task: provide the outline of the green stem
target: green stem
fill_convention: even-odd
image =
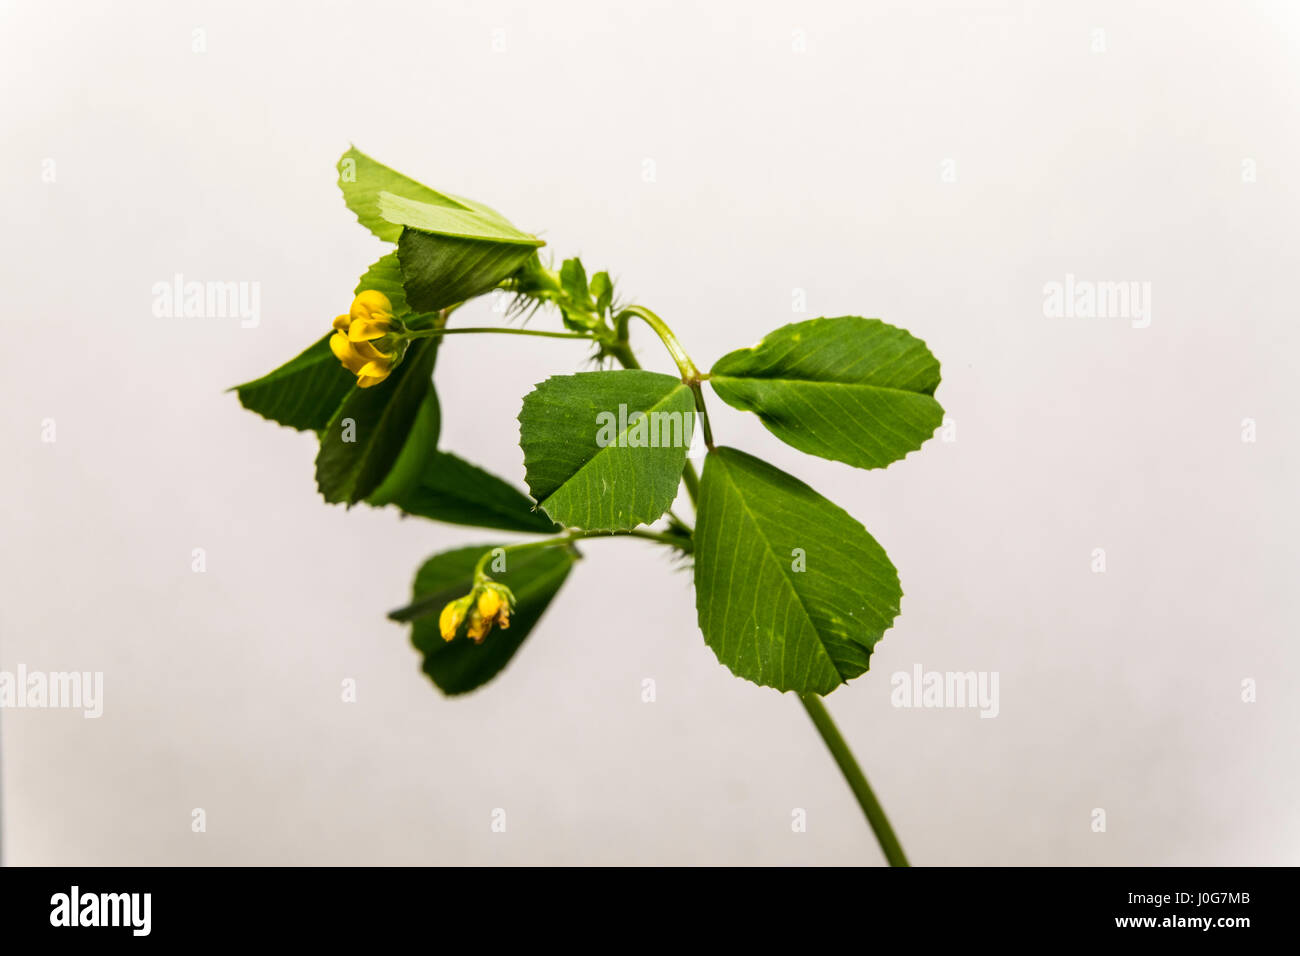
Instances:
[[[873,830],[890,866],[906,868],[910,865],[884,811],[852,753],[819,696],[802,694],[798,697],[839,767]]]
[[[688,383],[693,393],[696,410],[701,425],[706,446],[710,451],[714,450],[714,441],[710,421],[705,403],[701,381],[697,379]]]
[[[693,463],[688,460],[685,464],[682,476],[682,480],[685,486],[693,507],[698,514],[698,503],[700,484],[700,480]]]
[[[485,567],[498,551],[515,554],[535,550],[564,546],[579,540],[606,537],[635,537],[666,544],[689,552],[694,542],[679,535],[639,528],[628,530],[613,531],[599,530],[573,530],[555,537],[503,546],[484,553],[476,563],[474,570],[474,581],[476,585],[487,579]]]
[[[684,536],[667,532],[658,532],[640,529],[634,529],[626,533],[627,535],[665,544],[687,553],[693,553],[693,536]]]
[[[615,342],[606,344],[607,351],[615,357],[626,369],[640,369],[641,367],[627,340],[620,340]]]
[[[587,333],[546,331],[517,328],[493,327],[459,327],[455,328],[437,328],[415,331],[409,331],[405,334],[407,338],[424,338],[456,334],[479,333],[491,333],[567,339],[580,339],[593,340],[595,336]]]
[[[658,315],[643,306],[632,305],[623,309],[615,318],[616,345],[624,348],[630,353],[628,342],[628,325],[631,318],[640,318],[657,334],[678,366],[683,381],[692,391],[695,406],[707,448],[711,451],[715,446],[702,386],[704,378],[671,329]],[[698,495],[698,482],[684,476],[694,504]],[[694,468],[688,464],[688,470],[693,474]],[[628,365],[627,367],[639,367],[639,365]]]
[[[690,383],[699,379],[700,373],[676,336],[663,320],[652,311],[642,306],[634,305],[624,308],[615,319],[615,330],[619,342],[627,342],[627,328],[630,318],[635,317],[641,318],[658,336],[664,344],[680,370],[684,382]]]
[[[622,311],[616,319],[616,341],[606,344],[607,351],[615,357],[625,368],[640,370],[641,366],[631,348],[627,338],[627,324],[631,316],[646,314],[653,316],[657,324],[656,331],[660,328],[667,330],[666,324],[660,319],[648,310],[635,306]],[[699,476],[692,462],[686,461],[682,478],[693,508],[698,508],[699,486]],[[707,412],[703,412],[701,421],[705,429],[706,443],[712,448],[712,436],[707,417]],[[695,396],[697,409],[703,409],[703,398],[697,383],[692,386]],[[668,334],[674,342],[678,342],[669,329]],[[686,361],[693,370],[694,366],[687,356]]]

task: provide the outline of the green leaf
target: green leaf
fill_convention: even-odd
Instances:
[[[377,197],[378,215],[389,224],[402,227],[398,235],[398,251],[408,302],[416,311],[431,312],[490,291],[528,262],[545,242],[519,230],[488,208],[456,202],[430,202],[382,190]]]
[[[570,547],[548,548],[507,557],[507,572],[494,572],[492,577],[511,588],[517,600],[508,629],[495,628],[480,645],[462,637],[450,642],[443,641],[437,619],[446,603],[468,593],[472,589],[474,564],[495,546],[487,545],[463,548],[435,555],[423,564],[415,577],[412,604],[389,615],[396,621],[413,621],[412,643],[424,655],[423,670],[446,695],[461,694],[481,686],[501,671],[526,639],[565,580],[579,553]]]
[[[919,448],[942,422],[943,409],[932,396],[940,381],[940,365],[921,340],[880,320],[850,317],[816,319],[787,325],[768,335],[757,347],[732,352],[716,362],[708,379],[722,400],[735,407],[756,412],[765,426],[781,440],[804,452],[866,468],[882,467]]]
[[[316,474],[319,490],[327,501],[354,503],[365,498],[378,488],[393,469],[424,408],[425,427],[436,428],[437,415],[430,426],[428,406],[436,407],[436,395],[433,390],[432,373],[437,351],[437,339],[424,339],[412,344],[403,360],[385,381],[367,389],[355,388],[339,408],[322,434],[320,451],[316,461]]]
[[[403,227],[384,218],[380,210],[380,194],[384,193],[452,210],[476,212],[486,217],[501,219],[500,215],[484,205],[433,190],[379,163],[352,146],[338,161],[339,183],[346,204],[364,226],[384,241],[397,242]]]
[[[561,286],[572,303],[585,309],[590,308],[590,298],[586,273],[581,260],[577,258],[571,258],[564,261],[561,266],[560,275]]]
[[[461,205],[450,205],[426,202],[385,191],[378,194],[379,215],[388,223],[442,236],[523,246],[530,252],[546,244],[543,240],[519,230],[495,213],[490,214]]]
[[[365,290],[376,290],[384,293],[393,305],[394,315],[401,317],[409,312],[403,285],[403,278],[397,252],[390,252],[375,262],[360,279],[354,291],[354,296]]]
[[[374,504],[393,503],[407,513],[449,523],[531,533],[555,533],[561,529],[542,512],[535,509],[531,499],[509,483],[447,452],[435,451],[425,459],[417,481],[387,498],[377,493],[368,500]]]
[[[440,437],[441,411],[436,389],[431,386],[424,398],[399,453],[390,470],[375,490],[364,497],[367,502],[376,505],[392,503],[425,478],[430,468],[436,467],[437,445]],[[440,340],[434,340],[435,349]]]
[[[321,431],[326,426],[344,398],[354,387],[356,378],[342,366],[329,348],[330,332],[292,360],[260,378],[233,388],[243,406],[268,419],[299,430]]]
[[[398,247],[407,300],[412,309],[422,312],[433,312],[491,291],[534,256],[534,246],[435,235],[408,228],[402,232]]]
[[[487,292],[526,262],[543,241],[517,229],[496,211],[483,204],[433,190],[373,160],[353,147],[343,154],[338,165],[344,200],[360,222],[382,240],[398,242],[402,279],[410,309],[429,313]]]
[[[695,577],[698,620],[706,642],[735,675],[783,691],[825,694],[868,669],[871,650],[897,616],[902,594],[896,570],[881,547],[854,518],[803,483],[768,464],[735,449],[720,447],[708,455],[703,473],[695,538]]]
[[[657,520],[675,500],[694,423],[694,403],[691,392],[678,378],[639,369],[589,372],[548,378],[525,397],[519,418],[528,487],[543,510],[563,526],[597,530],[624,530]]]
[[[562,263],[559,275],[562,295],[558,303],[565,325],[574,330],[588,330],[596,328],[601,321],[596,312],[594,302],[588,287],[587,275],[580,259],[571,257]]]
[[[597,314],[602,315],[608,313],[612,304],[613,294],[613,284],[607,272],[602,271],[595,274],[592,278],[590,286],[591,295],[595,298]]]

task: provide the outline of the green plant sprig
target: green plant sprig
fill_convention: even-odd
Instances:
[[[886,552],[856,519],[796,478],[742,451],[715,443],[703,386],[734,408],[753,412],[775,436],[800,451],[866,469],[884,467],[922,446],[943,419],[936,400],[940,366],[920,339],[878,320],[851,316],[807,320],[779,327],[754,347],[734,350],[702,372],[667,322],[645,306],[619,303],[608,272],[589,275],[577,257],[551,268],[537,253],[544,243],[483,204],[427,188],[352,148],[338,162],[344,201],[363,226],[394,247],[361,275],[348,313],[335,319],[333,330],[273,372],[235,388],[244,406],[280,424],[318,434],[316,482],[325,501],[388,507],[435,520],[542,538],[472,546],[434,554],[418,568],[409,603],[388,616],[409,624],[427,676],[448,696],[473,691],[500,674],[531,633],[580,557],[578,542],[605,537],[636,538],[667,547],[692,567],[700,631],[722,664],[753,683],[796,694],[846,779],[891,866],[908,864],[889,821],[820,698],[868,669],[871,651],[898,616],[903,591]],[[518,423],[528,494],[440,446],[442,408],[433,377],[444,338],[469,333],[582,340],[593,345],[599,370],[550,376],[524,397]],[[557,313],[563,329],[448,325],[463,304],[490,293],[509,296],[506,318],[526,322],[545,309]],[[662,343],[680,374],[666,375],[643,369],[628,339],[631,320],[643,321]],[[702,477],[686,455],[697,424],[706,450]],[[671,510],[682,486],[696,511],[693,527]]]

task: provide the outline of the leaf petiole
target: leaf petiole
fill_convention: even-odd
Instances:
[[[683,383],[691,388],[706,445],[711,451],[715,446],[701,384],[708,376],[702,375],[670,327],[656,314],[644,306],[632,305],[621,310],[614,319],[617,345],[628,347],[628,322],[634,317],[642,319],[656,334],[666,347],[680,371]],[[689,493],[692,482],[684,474]],[[693,504],[698,492],[692,494]],[[625,363],[629,367],[639,367]]]
[[[700,483],[699,476],[692,462],[687,460],[683,472],[682,479],[693,507],[698,510],[698,502]]]
[[[619,341],[626,343],[628,323],[632,317],[640,318],[654,331],[664,344],[680,370],[683,381],[688,384],[699,379],[700,373],[674,333],[659,316],[647,308],[637,305],[632,305],[623,309],[615,318],[615,330]]]

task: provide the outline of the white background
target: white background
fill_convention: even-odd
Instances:
[[[863,676],[828,699],[916,864],[1275,864],[1300,862],[1296,600],[1297,202],[1300,9],[1289,3],[368,3],[160,2],[124,4],[0,3],[3,384],[0,669],[104,671],[104,717],[25,709],[0,712],[4,859],[10,864],[287,863],[877,863],[882,856],[798,702],[731,677],[698,634],[689,576],[643,542],[597,542],[506,673],[469,699],[444,700],[422,675],[404,629],[385,620],[428,554],[497,535],[322,504],[313,487],[314,439],[260,420],[222,390],[267,371],[322,335],[381,246],[342,206],[333,163],[350,142],[421,181],[492,204],[563,255],[615,273],[622,294],[663,314],[702,366],[784,323],[818,315],[874,315],[914,331],[944,363],[940,398],[957,433],[881,472],[800,456],[746,416],[711,400],[718,439],[769,458],[852,511],[888,550],[904,581],[903,613]],[[439,360],[446,446],[521,484],[515,414],[533,382],[583,365],[581,344],[501,337],[450,339]],[[923,668],[1000,673],[1000,714],[891,708],[889,674]],[[1152,283],[1152,323],[1043,317],[1043,285],[1066,277]],[[262,320],[154,318],[151,287],[174,277],[261,283]],[[641,329],[635,339],[649,367],[672,367]],[[490,832],[493,809],[507,810],[508,832]],[[192,549],[206,549],[207,573],[191,572]],[[791,832],[793,809],[807,810],[807,833]],[[1242,680],[1257,681],[1258,702],[1242,703]],[[343,680],[356,680],[357,703],[340,702]],[[642,679],[656,680],[657,702],[641,702]],[[192,809],[206,810],[207,832],[191,832]],[[1106,573],[1091,572],[1093,548],[1105,548]],[[463,321],[496,321],[480,304]]]

